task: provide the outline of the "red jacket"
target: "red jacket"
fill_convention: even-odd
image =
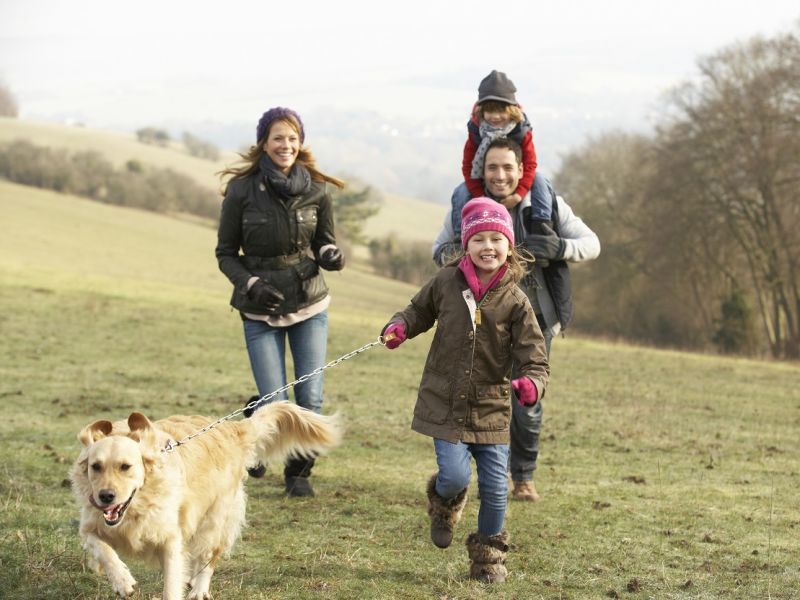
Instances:
[[[519,124],[509,133],[508,137],[515,140],[522,147],[523,173],[515,192],[522,198],[529,192],[533,182],[537,165],[537,159],[532,137],[532,132],[526,116],[523,123]],[[462,166],[462,171],[468,190],[473,198],[485,195],[483,178],[471,179],[472,164],[480,142],[477,116],[468,122],[468,137],[464,147]]]

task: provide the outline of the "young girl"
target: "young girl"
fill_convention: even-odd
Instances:
[[[464,147],[462,170],[470,197],[479,197],[484,195],[483,171],[485,155],[489,144],[498,137],[507,137],[517,142],[523,150],[523,174],[514,193],[507,199],[498,198],[507,207],[512,207],[531,192],[531,220],[534,228],[530,233],[543,234],[542,225],[552,226],[552,200],[548,195],[534,185],[537,161],[530,122],[515,99],[516,87],[506,74],[494,70],[481,81],[478,90],[478,99],[467,127],[469,135]]]
[[[427,491],[432,541],[440,548],[448,547],[465,504],[471,475],[470,456],[476,460],[480,501],[477,532],[470,534],[466,543],[471,562],[470,577],[488,582],[503,582],[508,574],[504,565],[510,537],[504,527],[507,491],[507,471],[511,388],[515,390],[521,404],[534,405],[543,395],[549,372],[543,337],[525,293],[516,285],[524,273],[524,260],[514,250],[513,222],[507,210],[496,201],[483,197],[469,201],[461,211],[464,255],[441,269],[414,297],[408,307],[394,315],[382,332],[388,350],[428,330],[438,321],[419,389],[411,429],[433,438],[439,471],[428,480]],[[520,378],[510,382],[512,361],[519,365]]]

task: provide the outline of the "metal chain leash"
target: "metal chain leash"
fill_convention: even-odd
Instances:
[[[226,421],[230,420],[241,414],[246,410],[254,408],[258,405],[265,403],[282,392],[287,390],[296,385],[304,382],[321,373],[325,370],[335,366],[377,345],[384,345],[386,340],[379,336],[377,340],[367,343],[359,348],[337,358],[307,374],[303,375],[294,381],[288,383],[280,388],[249,403],[245,407],[238,409],[191,434],[177,441],[169,440],[161,452],[171,453],[180,446],[205,433]]]

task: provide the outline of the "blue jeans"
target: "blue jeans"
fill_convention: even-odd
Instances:
[[[538,401],[533,407],[521,406],[512,394],[512,417],[510,427],[510,453],[509,470],[514,481],[532,481],[537,462],[543,413],[542,401]],[[552,330],[544,327],[543,332],[548,357],[549,357],[552,338]],[[512,378],[519,377],[514,364]]]
[[[555,194],[551,185],[548,179],[537,172],[535,176],[530,190],[531,212],[531,218],[537,220],[552,221],[552,206],[555,201]]]
[[[434,446],[439,470],[435,487],[436,493],[446,499],[453,498],[468,486],[471,477],[470,456],[474,457],[477,467],[480,502],[478,517],[478,532],[486,536],[496,535],[502,531],[504,523],[508,489],[507,479],[508,445],[502,444],[482,444],[452,443],[439,439],[434,439]]]
[[[282,387],[287,383],[286,372],[285,347],[288,339],[294,365],[294,380],[311,372],[325,364],[327,340],[328,322],[327,310],[308,319],[287,327],[273,327],[262,321],[244,320],[244,335],[252,370],[259,393],[262,397]],[[295,401],[301,407],[320,413],[323,401],[323,383],[324,377],[321,373],[294,387]],[[288,400],[288,392],[284,391],[271,401]]]

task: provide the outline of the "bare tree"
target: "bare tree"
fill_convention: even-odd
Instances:
[[[676,88],[666,99],[664,115],[653,139],[613,131],[600,136],[564,158],[555,186],[599,234],[604,253],[589,269],[575,269],[577,303],[582,307],[575,325],[605,335],[617,335],[663,345],[703,348],[713,343],[722,351],[750,353],[767,352],[779,358],[800,358],[800,100],[800,29],[768,39],[758,38],[728,47],[698,62],[700,77]]]
[[[686,313],[674,299],[678,295],[690,296],[689,290],[680,290],[673,274],[677,265],[686,262],[682,255],[686,248],[674,231],[657,242],[663,225],[653,213],[653,196],[658,193],[659,175],[655,170],[652,140],[640,135],[610,132],[593,139],[565,157],[555,182],[556,188],[599,235],[603,250],[598,260],[575,269],[576,326],[585,331],[672,346],[696,347],[699,326],[695,319],[703,317],[699,312]]]
[[[711,262],[727,273],[735,288],[750,288],[773,357],[800,358],[800,285],[798,267],[800,260],[800,103],[800,40],[794,32],[771,39],[755,38],[746,43],[737,44],[699,62],[701,79],[676,89],[669,100],[670,118],[660,129],[657,141],[659,151],[658,170],[671,178],[668,197],[684,199],[672,205],[705,244],[697,244],[698,259]],[[730,244],[720,239],[721,231],[729,237]]]

